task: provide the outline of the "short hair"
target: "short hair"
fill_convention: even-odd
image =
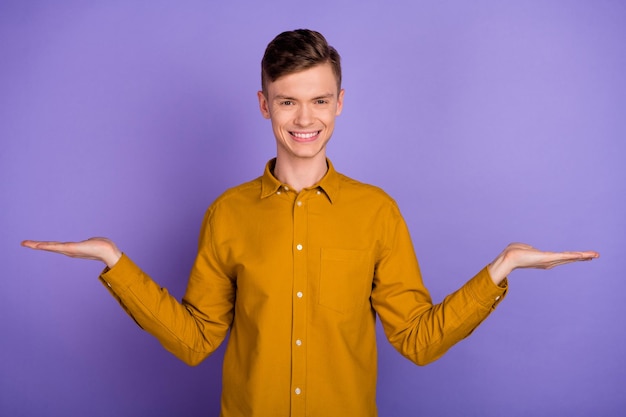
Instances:
[[[337,82],[338,90],[341,90],[341,69],[340,56],[336,49],[330,46],[322,34],[313,30],[303,29],[283,32],[274,38],[267,46],[261,63],[262,71],[261,77],[263,94],[266,94],[269,82],[274,82],[280,77],[305,70],[321,64],[330,63]]]

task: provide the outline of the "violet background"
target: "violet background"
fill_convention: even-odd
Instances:
[[[619,1],[407,1],[391,2],[355,1],[150,1],[5,1],[0,2],[0,349],[0,416],[217,416],[219,407],[222,348],[195,369],[182,364],[133,323],[96,279],[102,265],[20,248],[22,239],[78,240],[101,234],[111,238],[162,285],[181,298],[195,253],[199,226],[205,209],[224,189],[262,174],[264,163],[275,154],[270,124],[260,116],[256,101],[262,52],[279,31],[305,27],[321,31],[342,55],[347,99],[328,152],[339,172],[381,186],[397,200],[410,227],[427,286],[437,302],[463,284],[512,241],[523,241],[548,250],[599,250],[600,260],[546,271],[516,271],[511,275],[509,296],[478,330],[436,363],[419,369],[396,353],[379,333],[379,416],[624,416],[626,403],[625,317],[626,145],[626,3]]]

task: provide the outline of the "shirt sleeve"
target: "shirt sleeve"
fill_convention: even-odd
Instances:
[[[506,279],[499,285],[494,284],[486,267],[459,289],[448,296],[439,304],[433,304],[429,293],[423,283],[418,264],[407,227],[395,204],[385,227],[385,242],[376,266],[372,296],[372,303],[380,318],[388,340],[403,355],[418,365],[425,365],[439,358],[456,343],[471,334],[476,327],[493,311],[506,294],[508,287]]]
[[[198,255],[189,280],[185,296],[180,302],[157,284],[128,257],[124,254],[113,268],[106,268],[100,276],[101,281],[140,327],[156,337],[165,348],[189,365],[197,365],[218,347],[224,339],[232,322],[235,292],[233,281],[218,271],[218,266],[212,246],[207,218],[201,235]]]

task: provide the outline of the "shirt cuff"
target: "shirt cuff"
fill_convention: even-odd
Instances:
[[[141,281],[143,274],[140,268],[128,257],[124,254],[112,268],[106,267],[99,276],[99,279],[112,296],[116,299],[129,316],[133,318],[140,328],[143,328],[134,316],[123,300],[125,296],[135,297],[130,291],[130,287],[136,283]]]
[[[134,284],[141,280],[141,270],[124,252],[121,257],[113,267],[106,267],[99,276],[100,281],[112,292],[122,292]]]
[[[506,278],[498,285],[495,284],[491,278],[487,266],[485,266],[477,275],[468,282],[468,288],[475,300],[487,309],[492,310],[505,298],[508,290],[508,281]]]

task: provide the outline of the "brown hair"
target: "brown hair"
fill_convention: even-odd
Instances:
[[[330,63],[334,74],[337,80],[338,91],[341,87],[341,68],[340,57],[336,49],[329,45],[323,35],[318,32],[306,29],[297,30],[284,32],[275,37],[268,45],[262,60],[262,73],[261,77],[263,94],[267,94],[267,84],[276,80],[282,76],[305,70],[321,64]]]

